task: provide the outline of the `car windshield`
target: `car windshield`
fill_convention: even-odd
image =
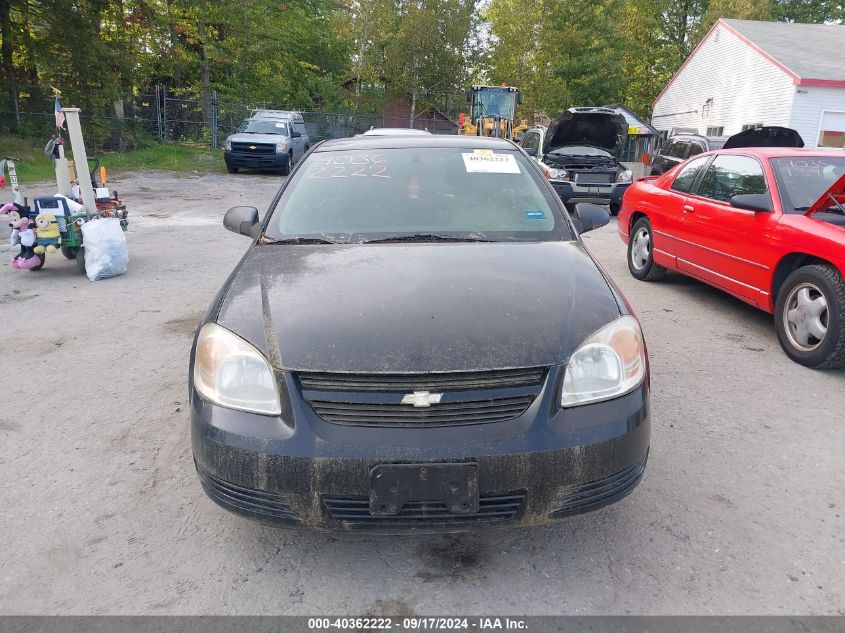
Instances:
[[[564,155],[583,156],[593,157],[612,158],[612,154],[605,150],[596,146],[578,145],[569,145],[555,148],[547,152],[550,154]]]
[[[301,164],[278,202],[264,234],[264,240],[350,242],[385,241],[518,241],[572,239],[559,206],[538,171],[518,152],[443,147],[330,151],[314,153]]]
[[[802,213],[811,207],[833,183],[845,173],[845,156],[809,156],[804,155],[770,159],[774,171],[782,201],[784,211],[788,213]]]
[[[272,134],[276,135],[283,134],[287,134],[288,121],[250,119],[243,122],[238,131],[240,133],[265,134]]]

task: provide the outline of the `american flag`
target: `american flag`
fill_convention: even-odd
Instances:
[[[58,97],[55,100],[55,113],[56,127],[59,128],[63,127],[66,118],[62,110]]]

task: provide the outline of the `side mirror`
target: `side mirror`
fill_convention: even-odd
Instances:
[[[229,209],[224,216],[224,227],[229,230],[236,233],[254,238],[257,237],[260,228],[258,211],[255,207],[241,206],[237,206]]]
[[[604,207],[591,203],[576,203],[573,217],[580,233],[590,231],[608,224],[610,220],[610,214]]]
[[[731,197],[730,202],[731,206],[741,209],[757,212],[769,212],[773,211],[773,205],[771,197],[769,193],[764,193],[760,194],[741,194]]]
[[[291,131],[291,138],[299,138],[303,135],[301,133],[297,131],[293,131],[292,133]]]
[[[536,148],[523,148],[526,154],[532,157],[537,157],[538,153]]]

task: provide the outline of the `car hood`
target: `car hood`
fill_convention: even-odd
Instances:
[[[373,373],[466,371],[554,365],[567,359],[575,347],[589,335],[621,314],[607,280],[579,242],[543,242],[537,243],[399,244],[361,245],[265,245],[252,247],[232,276],[216,321],[262,350],[277,368],[286,370]]]
[[[238,133],[228,137],[227,140],[234,142],[245,143],[276,143],[285,142],[287,136],[283,134],[264,134],[242,133]]]
[[[795,129],[777,126],[764,126],[759,128],[746,130],[729,137],[725,143],[722,149],[761,147],[804,147],[804,143],[799,133]]]
[[[578,112],[566,111],[549,126],[545,138],[543,152],[545,154],[555,149],[569,145],[593,145],[606,150],[618,158],[627,139],[628,127],[627,121],[623,115],[612,112]]]
[[[845,174],[829,187],[806,211],[805,215],[810,216],[819,211],[831,207],[834,199],[841,204],[845,205]]]

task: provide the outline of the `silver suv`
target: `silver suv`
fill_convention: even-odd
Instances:
[[[277,110],[257,110],[241,124],[238,132],[228,137],[224,144],[224,158],[229,173],[237,173],[241,167],[275,171],[287,176],[294,162],[298,161],[309,148],[310,142],[301,113]]]
[[[536,126],[526,131],[520,142],[523,149],[541,165],[562,201],[569,207],[577,202],[590,202],[609,205],[610,212],[615,215],[619,211],[623,194],[632,181],[632,172],[619,161],[620,156],[628,136],[628,125],[625,117],[611,109],[599,107],[576,107],[564,112],[548,127]]]

